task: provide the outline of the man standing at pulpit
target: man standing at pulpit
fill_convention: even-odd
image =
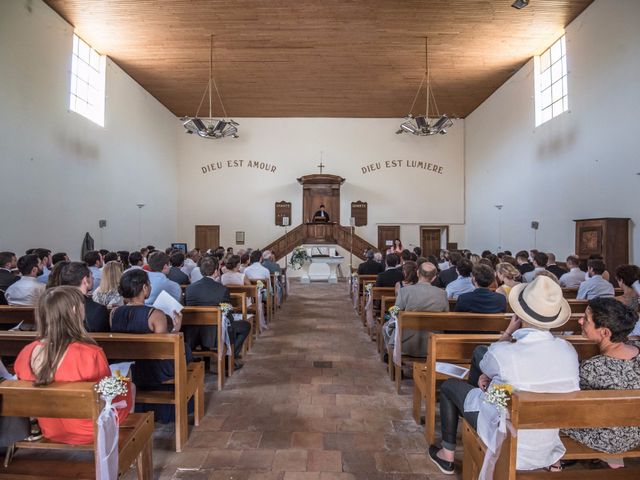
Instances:
[[[319,210],[314,214],[313,218],[313,222],[322,222],[324,223],[329,222],[329,216],[325,209],[325,205],[320,205],[320,210]]]

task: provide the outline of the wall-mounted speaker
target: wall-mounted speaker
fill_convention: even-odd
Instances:
[[[99,220],[99,228],[105,228],[107,225],[107,221],[103,219],[101,220]]]
[[[531,224],[531,228],[535,230],[537,230],[539,227],[539,222],[537,221],[532,221]]]

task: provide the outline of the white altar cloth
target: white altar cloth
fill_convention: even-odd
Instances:
[[[324,245],[304,245],[311,259],[302,266],[302,274],[300,280],[301,283],[309,283],[313,280],[327,281],[329,283],[338,283],[337,268],[344,261],[344,257],[335,255],[335,247]],[[326,254],[329,256],[315,257],[311,256],[319,253]]]

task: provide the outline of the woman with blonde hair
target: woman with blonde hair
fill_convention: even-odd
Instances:
[[[510,263],[504,262],[500,262],[496,267],[496,274],[498,278],[502,283],[500,287],[496,289],[496,293],[500,293],[508,298],[511,288],[520,283],[518,279],[520,276],[520,272]]]
[[[118,261],[110,261],[103,266],[102,278],[98,287],[93,293],[92,297],[94,301],[107,307],[108,308],[112,308],[123,305],[124,301],[118,290],[120,279],[123,273],[123,269],[122,264]]]
[[[78,288],[70,286],[61,286],[46,290],[39,300],[36,310],[37,339],[23,348],[16,359],[14,367],[18,379],[33,381],[34,386],[43,386],[56,382],[97,382],[105,377],[112,375],[104,352],[87,333],[84,327],[85,309],[83,296]],[[93,422],[87,419],[38,418],[44,436],[51,441],[76,445],[94,442]],[[129,407],[116,410],[121,423],[127,416],[132,404],[132,388],[130,388],[126,398],[116,397],[114,403],[124,399]]]

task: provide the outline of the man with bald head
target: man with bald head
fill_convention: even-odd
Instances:
[[[437,268],[431,262],[423,262],[418,269],[418,283],[400,288],[395,305],[402,311],[445,312],[449,311],[449,305],[446,292],[432,284],[437,275]],[[425,358],[427,349],[427,331],[403,330],[402,349],[402,354]],[[384,328],[385,345],[393,346],[394,336]]]

